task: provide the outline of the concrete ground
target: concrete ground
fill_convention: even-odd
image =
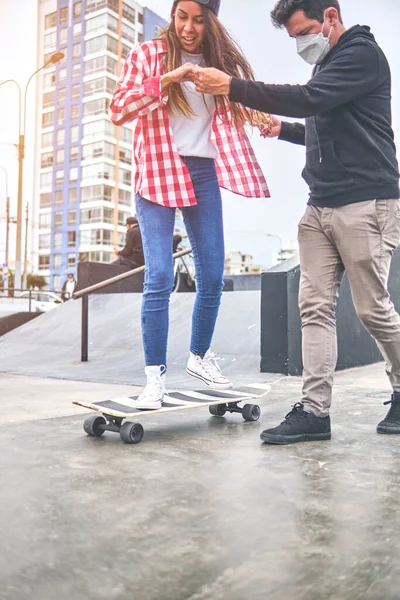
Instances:
[[[0,534],[0,600],[400,600],[400,438],[376,435],[375,426],[388,410],[382,404],[390,395],[382,364],[337,374],[332,420],[333,441],[274,448],[260,444],[259,433],[264,427],[277,423],[300,397],[300,379],[278,377],[269,396],[263,402],[263,415],[259,423],[244,423],[238,414],[221,419],[211,417],[205,409],[144,417],[145,438],[139,446],[124,445],[116,434],[106,433],[100,440],[87,437],[81,429],[85,411],[70,404],[76,398],[95,401],[132,393],[131,387],[0,374]]]

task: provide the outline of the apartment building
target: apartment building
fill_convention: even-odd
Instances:
[[[114,249],[123,245],[125,236],[125,219],[134,212],[132,189],[132,131],[130,125],[115,127],[107,117],[107,110],[124,58],[132,47],[146,39],[151,39],[165,23],[161,17],[142,4],[131,0],[39,0],[37,64],[39,68],[53,53],[61,51],[66,56],[59,63],[47,67],[38,77],[37,98],[37,114],[33,201],[31,225],[31,249],[33,270],[45,276],[50,289],[59,290],[69,272],[76,274],[79,259],[110,263],[114,257]]]

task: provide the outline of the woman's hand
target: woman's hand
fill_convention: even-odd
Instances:
[[[195,66],[190,63],[185,63],[185,64],[172,71],[161,76],[161,89],[163,90],[173,83],[182,83],[190,81],[193,81],[195,74]]]
[[[270,138],[279,137],[281,130],[282,122],[279,118],[274,115],[271,115],[271,125],[261,126],[260,128],[261,136],[265,138]]]

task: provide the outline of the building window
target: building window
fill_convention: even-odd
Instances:
[[[59,253],[53,255],[53,267],[54,269],[58,269],[61,268],[62,262],[62,255]]]
[[[56,164],[63,164],[64,160],[64,150],[62,149],[56,151]]]
[[[79,17],[82,13],[82,2],[76,2],[73,6],[73,14],[74,18],[75,18]]]
[[[57,146],[61,146],[64,144],[65,138],[65,130],[63,129],[58,129],[56,135],[56,140]]]
[[[76,142],[78,141],[79,137],[79,127],[80,126],[76,125],[70,128],[70,139],[71,143]]]
[[[57,13],[55,12],[52,13],[45,16],[45,29],[50,29],[48,28],[56,27],[57,21]]]
[[[62,244],[62,233],[60,232],[55,232],[53,238],[53,247],[56,249],[61,248]]]
[[[53,278],[53,291],[60,291],[61,285],[61,276],[59,275],[54,275]]]
[[[103,221],[106,223],[112,224],[113,222],[113,209],[108,208],[104,208],[103,211]]]
[[[54,113],[52,110],[51,112],[43,113],[42,118],[42,127],[44,128],[53,126],[54,122]]]
[[[62,212],[55,212],[54,215],[54,227],[58,228],[61,227],[62,227],[63,216]]]
[[[90,60],[85,63],[85,75],[89,75],[96,72],[105,71],[114,75],[118,74],[117,73],[117,61],[111,57],[107,56],[102,56]]]
[[[76,167],[72,167],[74,168],[70,168],[69,175],[69,180],[70,182],[74,182],[77,181],[78,177],[78,168]]]
[[[69,231],[68,234],[68,246],[71,247],[75,246],[76,244],[76,231]]]
[[[81,67],[80,63],[76,63],[72,65],[72,78],[73,80],[81,78],[80,77]]]
[[[139,12],[138,15],[138,22],[141,24],[143,24],[143,14]]]
[[[48,234],[43,234],[39,235],[39,249],[42,249],[49,248],[50,244],[50,235]]]
[[[67,70],[64,66],[63,68],[60,68],[58,74],[58,79],[60,83],[66,80],[67,74]]]
[[[124,17],[132,23],[136,22],[135,21],[135,10],[128,5],[124,2],[122,4],[122,13],[123,17]]]
[[[69,197],[68,195],[69,200],[69,204],[75,204],[77,200],[77,188],[70,188],[69,191]]]
[[[101,51],[107,50],[115,54],[118,54],[118,44],[117,40],[107,35],[102,35],[86,41],[85,44],[85,54],[89,54]]]
[[[73,30],[73,36],[77,36],[81,34],[82,30],[82,24],[83,23],[79,22],[75,24],[74,23]]]
[[[102,137],[106,136],[115,137],[115,126],[109,121],[103,119],[95,121],[83,125],[83,138],[92,137]],[[127,129],[122,127],[120,129],[122,135],[122,130]]]
[[[111,95],[114,93],[116,85],[114,81],[106,77],[102,77],[85,83],[84,86],[84,95],[87,96],[92,94],[101,93],[108,93]]]
[[[114,195],[114,190],[110,186],[104,185],[95,185],[82,188],[81,202],[102,201],[112,202]]]
[[[76,254],[70,253],[68,255],[68,267],[74,267],[76,263]]]
[[[75,120],[79,118],[79,105],[73,105],[71,108],[71,119],[74,120]]]
[[[43,94],[43,108],[46,108],[54,105],[55,97],[55,93],[56,92],[52,91]]]
[[[96,208],[92,209],[85,209],[81,210],[81,224],[87,224],[91,223],[100,222],[102,221],[102,209],[100,208]]]
[[[43,76],[43,87],[46,88],[53,87],[55,84],[55,74],[54,72],[52,73],[45,73]]]
[[[50,268],[50,255],[40,255],[39,258],[39,270],[45,270]]]
[[[40,228],[50,228],[51,226],[51,213],[43,213],[39,215],[39,224]]]
[[[79,152],[78,146],[72,146],[70,150],[70,162],[72,163],[77,161],[78,159],[78,150]]]
[[[47,133],[43,133],[42,136],[42,141],[41,145],[43,149],[44,148],[49,147],[53,145],[53,133],[51,132]]]
[[[113,159],[115,158],[115,145],[108,142],[99,141],[89,144],[84,145],[82,148],[82,158],[84,159],[106,157]]]
[[[64,171],[62,170],[57,170],[56,173],[56,185],[62,185],[64,180]]]
[[[132,204],[132,193],[125,190],[121,190],[120,188],[119,193],[119,204],[127,206],[131,206]]]
[[[61,108],[57,110],[57,122],[59,125],[63,125],[65,122],[65,112],[66,114],[65,108]]]
[[[73,58],[78,58],[81,54],[81,44],[79,43],[75,43],[77,44],[74,44],[72,49],[73,51]]]
[[[42,153],[41,158],[41,168],[51,167],[53,163],[53,154],[52,152],[48,152],[46,153]]]
[[[66,28],[62,28],[60,31],[60,37],[59,41],[60,45],[63,45],[67,43],[68,33],[68,29]]]
[[[61,190],[56,190],[55,195],[55,204],[58,205],[62,205],[63,201],[63,191]]]
[[[40,208],[49,208],[51,205],[51,193],[47,193],[43,194],[40,194]]]
[[[85,179],[97,178],[100,179],[113,179],[114,175],[114,167],[105,163],[95,164],[82,167],[82,180]]]
[[[52,47],[56,47],[56,32],[52,32],[47,34],[44,36],[44,50],[47,51]]]
[[[63,24],[67,22],[68,20],[68,7],[65,7],[60,9],[60,24]]]
[[[76,210],[69,210],[68,213],[68,225],[75,225],[76,223]]]
[[[66,92],[66,88],[64,87],[62,88],[60,88],[58,92],[58,102],[59,104],[63,104],[65,102]]]
[[[128,171],[124,169],[120,169],[119,172],[119,182],[124,184],[127,185],[131,185],[131,171]]]
[[[142,33],[138,33],[138,42],[139,44],[143,42],[143,35]]]
[[[76,99],[80,97],[80,84],[73,84],[71,90],[71,97],[72,99]]]
[[[136,41],[135,40],[135,30],[131,27],[128,25],[124,23],[122,23],[122,35],[128,40],[132,42]]]
[[[48,172],[50,173],[42,173],[40,176],[40,183],[41,187],[51,187],[52,185],[52,172]]]
[[[97,100],[94,100],[84,103],[84,116],[94,115],[99,114],[107,114],[108,106],[109,101],[105,98],[101,98]]]

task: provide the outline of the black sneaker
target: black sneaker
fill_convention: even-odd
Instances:
[[[277,427],[263,431],[260,436],[263,442],[271,444],[282,445],[308,441],[330,440],[331,436],[330,417],[318,417],[305,411],[303,403],[296,403],[291,412],[286,415],[285,420]]]
[[[390,401],[384,403],[384,405],[391,405],[388,413],[384,420],[379,423],[377,427],[377,432],[380,434],[400,434],[400,392],[394,392]]]

